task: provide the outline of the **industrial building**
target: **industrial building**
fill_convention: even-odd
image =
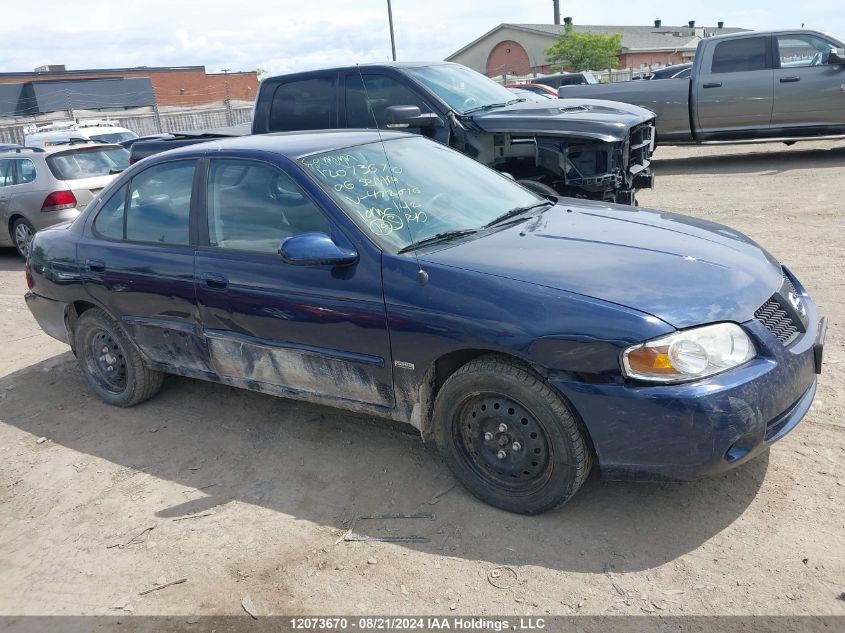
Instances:
[[[230,100],[253,102],[258,85],[257,72],[207,73],[204,66],[167,67],[146,67],[103,69],[68,70],[62,65],[51,65],[38,68],[31,72],[14,72],[0,73],[0,117],[29,116],[59,111],[85,110],[111,112],[146,106],[195,106]]]

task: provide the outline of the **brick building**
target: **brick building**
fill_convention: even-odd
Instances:
[[[258,85],[257,72],[207,73],[204,66],[169,67],[145,67],[104,69],[66,70],[64,66],[44,66],[32,72],[14,72],[0,73],[0,116],[9,116],[35,114],[62,109],[113,110],[152,105],[167,106],[190,106],[208,104],[226,100],[254,101]]]
[[[655,20],[653,26],[606,26],[573,24],[571,18],[564,18],[565,24],[501,24],[447,57],[446,61],[458,62],[493,78],[507,75],[526,76],[553,72],[544,51],[556,43],[568,23],[577,32],[589,32],[607,35],[622,34],[622,47],[619,59],[619,67],[638,71],[691,61],[694,57],[698,42],[703,38],[719,34],[734,33],[747,29],[725,27],[723,22],[714,27],[697,27],[692,20],[685,26],[663,26],[661,20]]]

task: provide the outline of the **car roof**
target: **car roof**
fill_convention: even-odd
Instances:
[[[0,158],[14,158],[38,156],[47,156],[58,153],[73,150],[94,148],[99,149],[103,148],[108,149],[125,149],[121,144],[95,143],[78,143],[53,145],[45,147],[19,147],[6,150],[0,150]]]
[[[402,138],[419,138],[419,135],[392,131],[378,131],[371,129],[344,129],[342,130],[325,130],[286,132],[217,139],[198,144],[184,146],[162,153],[157,156],[192,155],[204,155],[217,151],[252,151],[272,153],[292,159],[297,159],[308,155],[376,142],[383,140],[387,141]]]

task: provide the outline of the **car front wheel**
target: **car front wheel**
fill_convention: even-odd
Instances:
[[[157,393],[162,386],[163,374],[147,367],[140,353],[120,326],[102,310],[93,308],[84,312],[77,321],[74,333],[74,346],[83,372],[89,384],[101,399],[112,405],[123,407],[129,407],[148,399]]]
[[[469,362],[449,377],[438,394],[434,410],[434,435],[438,448],[450,469],[469,491],[485,502],[508,511],[524,514],[538,514],[555,508],[567,502],[586,480],[591,466],[591,456],[584,433],[566,404],[539,375],[509,359],[494,355],[485,355]]]

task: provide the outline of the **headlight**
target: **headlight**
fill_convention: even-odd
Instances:
[[[623,373],[628,377],[655,382],[668,383],[690,381],[713,375],[745,363],[756,356],[756,350],[751,340],[740,326],[733,323],[720,323],[678,332],[628,348],[622,354]]]

